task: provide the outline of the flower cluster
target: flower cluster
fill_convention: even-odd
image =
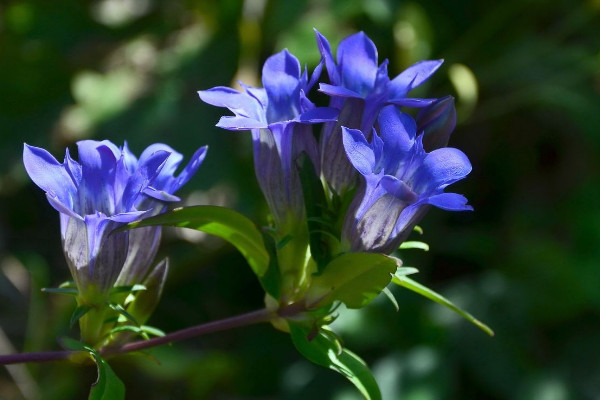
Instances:
[[[77,143],[79,163],[70,156],[68,148],[63,163],[58,162],[47,150],[25,144],[23,158],[26,171],[35,184],[45,191],[48,201],[60,214],[60,225],[64,253],[78,292],[78,303],[99,308],[108,299],[111,287],[151,283],[156,287],[154,297],[159,297],[169,264],[164,260],[151,268],[160,241],[161,227],[148,227],[131,231],[113,231],[118,227],[141,218],[159,214],[165,209],[167,203],[180,200],[173,194],[194,175],[205,157],[207,147],[198,149],[189,163],[178,176],[173,175],[184,157],[165,144],[155,144],[147,148],[138,159],[131,153],[126,144],[121,148],[108,141],[83,140]],[[143,321],[150,314],[146,312],[137,316]]]
[[[290,226],[308,226],[315,216],[306,214],[314,205],[304,204],[308,194],[299,176],[299,159],[303,152],[312,163],[313,169],[322,182],[325,202],[319,206],[326,210],[316,217],[326,225],[319,228],[330,233],[321,244],[329,250],[329,258],[344,252],[369,252],[390,254],[397,248],[432,205],[442,209],[456,211],[472,209],[462,195],[444,192],[445,187],[465,177],[471,168],[468,158],[459,150],[445,147],[456,122],[453,98],[449,96],[439,99],[421,99],[407,97],[412,89],[424,83],[442,65],[442,60],[422,61],[411,66],[393,79],[388,78],[387,59],[379,65],[376,46],[362,31],[350,36],[339,43],[335,59],[327,38],[315,31],[321,61],[309,80],[306,71],[302,74],[299,61],[285,49],[265,61],[262,78],[264,88],[253,88],[242,84],[242,92],[227,88],[219,87],[199,92],[200,98],[210,104],[228,108],[236,115],[222,117],[217,126],[232,130],[251,130],[253,139],[255,171],[273,217],[278,240],[287,239],[290,243],[281,248],[296,247],[295,255],[305,261],[315,257],[314,242],[307,254],[309,235],[300,234]],[[310,89],[317,81],[324,66],[327,72],[329,83],[319,82],[319,91],[330,96],[329,107],[317,107],[308,99]],[[302,291],[302,285],[316,269],[309,260],[295,269],[296,282],[291,284],[296,291]],[[289,262],[278,255],[280,270],[285,279]],[[421,108],[416,118],[402,111],[402,107]],[[311,124],[323,123],[322,131],[316,141]]]

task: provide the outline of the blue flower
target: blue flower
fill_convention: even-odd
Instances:
[[[350,162],[364,179],[359,188],[359,192],[346,217],[343,233],[343,241],[350,250],[389,253],[393,252],[409,234],[431,205],[450,211],[472,210],[465,197],[455,193],[445,193],[444,189],[449,185],[464,178],[471,170],[471,165],[465,154],[455,148],[440,148],[427,153],[423,147],[423,135],[417,135],[417,125],[412,117],[399,111],[396,106],[387,106],[382,111],[378,120],[381,133],[373,132],[371,143],[367,141],[364,134],[358,130],[343,128],[343,140],[346,153]]]
[[[285,49],[267,59],[262,69],[262,80],[264,88],[253,88],[242,84],[242,93],[228,87],[218,87],[198,92],[201,99],[207,103],[231,110],[236,116],[222,116],[217,126],[231,130],[252,130],[255,169],[258,181],[272,213],[276,224],[284,224],[288,219],[300,220],[304,214],[304,206],[301,187],[298,175],[293,162],[303,151],[310,157],[317,170],[319,165],[318,150],[310,125],[316,123],[335,120],[338,111],[331,108],[317,107],[305,96],[320,75],[321,65],[317,67],[309,81],[306,69],[302,73],[299,61]]]
[[[342,144],[342,127],[358,129],[369,135],[381,109],[388,104],[412,107],[424,107],[433,103],[435,99],[406,98],[407,94],[414,88],[425,82],[442,64],[442,60],[421,61],[408,68],[392,80],[388,78],[387,60],[378,65],[377,49],[372,41],[362,32],[351,35],[340,42],[337,51],[337,64],[332,54],[330,45],[326,38],[315,30],[318,45],[329,76],[330,84],[320,83],[320,91],[332,96],[330,106],[341,110],[338,122],[326,124],[321,137],[321,161],[325,179],[336,193],[341,194],[354,185],[356,177],[345,156]]]
[[[106,293],[119,279],[122,284],[140,283],[147,273],[156,252],[160,235],[160,228],[112,233],[114,229],[145,216],[155,215],[163,210],[166,202],[180,200],[173,194],[193,176],[205,157],[206,147],[200,148],[178,177],[173,174],[183,157],[168,146],[161,144],[152,145],[144,151],[139,160],[130,152],[125,144],[123,148],[119,148],[109,141],[84,140],[77,143],[79,162],[74,160],[67,149],[64,163],[60,163],[46,150],[25,144],[23,158],[26,171],[35,184],[45,191],[49,202],[60,214],[61,234],[64,252],[72,275],[83,299],[88,291]]]

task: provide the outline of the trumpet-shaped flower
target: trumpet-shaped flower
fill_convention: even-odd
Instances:
[[[300,181],[292,161],[304,151],[311,159],[318,170],[318,152],[316,143],[309,124],[335,120],[338,112],[331,108],[317,107],[305,96],[320,75],[321,65],[317,67],[309,81],[306,69],[302,73],[299,61],[285,49],[267,59],[262,70],[262,80],[264,88],[255,88],[242,85],[242,93],[228,87],[218,87],[198,92],[201,99],[207,103],[231,110],[236,116],[222,116],[217,126],[231,130],[252,130],[255,169],[258,181],[276,222],[281,223],[290,217],[297,220],[304,214],[304,206]]]
[[[139,160],[128,150],[126,143],[121,149],[108,141],[83,140],[77,143],[79,163],[71,158],[68,149],[63,163],[58,162],[47,150],[25,144],[23,158],[25,167],[30,177],[46,194],[48,201],[60,214],[61,235],[66,259],[81,296],[85,298],[87,290],[105,293],[120,279],[120,284],[140,283],[147,274],[156,252],[160,235],[160,228],[141,229],[137,231],[111,232],[116,228],[145,216],[155,215],[163,210],[166,202],[180,200],[173,194],[193,176],[205,157],[206,147],[200,148],[178,177],[173,174],[183,157],[164,144],[153,144],[143,152]]]
[[[421,61],[411,66],[391,80],[388,76],[387,59],[379,65],[376,46],[362,31],[348,37],[341,41],[337,50],[337,64],[334,59],[328,40],[316,30],[317,43],[330,80],[329,84],[320,83],[320,91],[331,96],[330,106],[340,110],[340,117],[337,123],[326,124],[321,137],[321,160],[325,179],[336,193],[341,194],[354,185],[356,174],[349,164],[342,146],[342,127],[358,129],[369,136],[382,107],[390,104],[412,107],[424,107],[433,103],[436,99],[407,98],[407,94],[414,88],[424,83],[442,64],[442,60]]]
[[[465,197],[455,193],[445,193],[444,189],[449,185],[464,178],[471,170],[470,162],[464,153],[455,148],[440,148],[427,153],[423,147],[423,134],[417,135],[415,120],[407,114],[401,112],[394,106],[388,106],[383,109],[379,117],[380,135],[373,131],[371,143],[367,141],[364,134],[358,130],[343,128],[343,140],[347,156],[353,166],[364,178],[359,192],[346,217],[343,235],[343,239],[352,251],[363,251],[387,253],[394,251],[409,234],[431,205],[445,210],[454,211],[472,210]]]

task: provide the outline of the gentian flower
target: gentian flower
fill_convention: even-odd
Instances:
[[[414,88],[425,82],[442,64],[442,60],[421,61],[408,68],[392,80],[388,79],[387,60],[378,65],[377,49],[372,41],[362,32],[351,35],[340,42],[337,51],[337,64],[334,60],[329,43],[325,37],[315,30],[318,45],[329,76],[330,84],[321,83],[319,90],[331,96],[330,106],[341,110],[338,122],[325,124],[320,143],[322,168],[325,179],[336,193],[341,194],[354,186],[356,174],[349,164],[342,146],[342,127],[357,129],[370,136],[373,126],[381,109],[388,104],[412,107],[424,107],[433,103],[435,99],[406,98],[407,94]]]
[[[386,106],[379,116],[380,135],[373,131],[371,143],[367,141],[364,134],[358,130],[343,128],[344,147],[351,164],[364,178],[359,189],[358,194],[346,217],[342,240],[351,251],[378,252],[388,254],[397,249],[428,209],[432,205],[445,210],[454,211],[472,210],[465,197],[459,194],[444,192],[445,187],[465,177],[471,170],[471,165],[465,154],[455,148],[440,148],[427,153],[423,147],[424,134],[417,135],[417,125],[412,117],[399,111],[396,106]]]
[[[206,147],[199,148],[178,178],[173,175],[183,157],[165,144],[156,144],[149,147],[143,152],[139,160],[128,150],[126,143],[121,149],[108,141],[83,140],[77,143],[79,162],[72,159],[67,148],[64,163],[60,163],[46,150],[25,144],[23,158],[25,167],[31,179],[45,192],[49,202],[60,214],[61,234],[65,256],[83,303],[88,296],[105,296],[115,283],[124,284],[141,283],[146,276],[157,250],[161,228],[142,229],[112,233],[114,229],[145,216],[155,215],[163,210],[166,202],[180,200],[173,194],[193,176],[205,157]],[[167,268],[164,262],[159,265],[160,269]]]
[[[277,225],[285,225],[289,220],[297,221],[302,220],[304,215],[304,205],[301,184],[293,161],[303,152],[307,154],[318,171],[319,165],[318,150],[310,125],[316,123],[335,120],[338,111],[330,108],[318,108],[305,96],[320,75],[321,63],[314,71],[309,81],[306,68],[302,74],[299,61],[285,49],[267,59],[262,69],[262,80],[264,88],[255,88],[242,85],[242,93],[228,87],[218,87],[198,92],[201,99],[209,104],[228,108],[236,115],[232,117],[226,116],[221,118],[217,126],[230,130],[251,130],[253,140],[255,172],[259,183]]]

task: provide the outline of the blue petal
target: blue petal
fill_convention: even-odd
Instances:
[[[26,171],[35,184],[51,196],[56,198],[64,207],[73,209],[76,196],[77,188],[72,176],[66,168],[61,164],[49,153],[46,150],[25,144],[23,152],[23,160]]]
[[[376,162],[374,152],[361,131],[353,129],[348,129],[342,126],[343,140],[344,147],[349,160],[362,176],[373,174]]]
[[[165,191],[156,189],[153,187],[149,186],[144,188],[143,193],[157,200],[168,202],[176,202],[181,200],[180,198],[174,195],[170,194]]]
[[[387,175],[382,178],[380,182],[384,189],[389,193],[403,202],[409,204],[416,202],[418,199],[418,195],[412,191],[410,187],[404,182],[393,176]]]
[[[196,151],[191,158],[189,162],[184,169],[175,180],[168,189],[169,193],[173,193],[177,192],[180,188],[188,182],[197,171],[200,166],[205,159],[208,148],[208,146],[203,146]]]
[[[333,58],[330,45],[327,39],[315,29],[314,30],[316,35],[317,43],[320,52],[323,60],[325,63],[330,81],[334,85],[340,85],[341,81],[337,67]]]
[[[451,211],[472,211],[473,207],[467,204],[468,201],[467,198],[462,195],[455,193],[442,193],[430,197],[425,200],[426,203],[437,207],[444,210]]]
[[[117,159],[120,158],[120,151],[115,145],[107,141],[97,142],[99,141],[86,140],[77,142],[78,148],[79,160],[82,166],[82,181],[79,191],[80,210],[79,214],[83,215],[88,214],[92,214],[98,211],[108,215],[112,214],[115,208],[114,185],[116,173]]]
[[[428,60],[426,61],[421,61],[414,64],[405,70],[391,81],[390,90],[391,94],[390,98],[401,98],[403,97],[414,88],[420,85],[430,78],[431,75],[440,67],[444,60]]]
[[[224,129],[233,130],[246,130],[264,128],[268,125],[267,124],[255,119],[248,118],[244,117],[233,117],[223,116],[219,121],[216,126]]]
[[[336,121],[340,110],[328,107],[319,107],[307,111],[301,114],[297,119],[299,122],[308,123],[319,123],[323,122]]]
[[[255,97],[247,93],[242,93],[227,87],[217,87],[203,91],[198,91],[200,98],[205,102],[212,105],[220,107],[225,107],[239,116],[260,120],[264,120],[264,105]]]
[[[286,49],[268,58],[263,66],[262,75],[263,85],[267,93],[269,101],[267,109],[267,121],[271,123],[293,119],[299,112],[299,92],[302,88],[300,84],[301,73],[299,61],[291,54]]]
[[[433,191],[440,190],[453,183],[467,176],[470,172],[472,168],[467,156],[460,150],[453,148],[443,148],[432,151],[426,155],[421,165],[417,170],[413,179],[412,189],[421,194],[429,193]]]
[[[141,200],[139,196],[147,187],[155,181],[161,172],[162,168],[166,165],[168,158],[173,154],[165,150],[157,150],[150,154],[143,154],[139,162],[138,167],[134,174],[129,178],[121,199],[122,208],[118,211],[125,212],[131,211]],[[163,181],[168,182],[169,177],[168,172]],[[154,148],[162,148],[166,145],[160,145]],[[179,163],[175,160],[175,169]]]
[[[335,86],[327,84],[321,83],[319,85],[319,91],[328,95],[336,97],[340,97],[357,98],[362,99],[361,95],[351,90],[341,86]]]
[[[433,99],[406,98],[399,97],[400,98],[394,98],[390,99],[387,103],[396,105],[401,106],[419,108],[428,106],[434,103],[437,99],[433,98]]]
[[[396,106],[391,105],[383,108],[379,115],[378,122],[380,129],[380,135],[384,142],[386,147],[386,153],[400,157],[404,153],[410,150],[414,142],[416,135],[416,124],[412,117],[407,114],[400,111]]]
[[[346,38],[340,42],[337,51],[337,58],[338,66],[341,72],[342,86],[359,94],[364,97],[371,92],[374,86],[378,70],[377,61],[377,50],[373,42],[361,31]]]

